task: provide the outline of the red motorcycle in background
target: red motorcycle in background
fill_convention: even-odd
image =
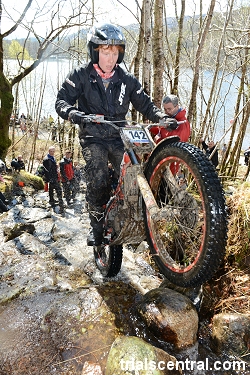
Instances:
[[[173,283],[179,286],[185,287],[200,285],[212,277],[217,270],[224,256],[227,237],[227,212],[223,189],[217,174],[212,164],[200,149],[189,143],[180,142],[177,136],[166,138],[156,145],[150,134],[150,128],[160,124],[140,124],[121,128],[109,121],[104,120],[102,116],[88,115],[91,121],[108,123],[119,130],[124,146],[125,151],[117,188],[107,204],[105,211],[104,236],[105,242],[98,251],[94,251],[95,261],[98,268],[105,277],[112,277],[118,274],[121,268],[124,244],[139,244],[146,239],[154,260],[162,274]]]

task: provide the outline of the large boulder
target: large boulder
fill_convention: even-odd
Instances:
[[[221,313],[213,316],[212,327],[212,333],[213,349],[217,354],[221,354],[225,352],[232,355],[241,355],[249,350],[250,344],[250,316],[242,314],[230,313]]]
[[[198,324],[198,315],[196,310],[189,298],[173,290],[161,287],[159,288],[153,289],[144,295],[137,308],[140,315],[148,327],[157,338],[166,342],[173,344],[176,348],[181,349],[194,345],[197,340]]]

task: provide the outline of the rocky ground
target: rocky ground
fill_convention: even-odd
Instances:
[[[95,266],[92,247],[86,246],[86,237],[89,227],[88,217],[84,207],[84,186],[74,205],[67,208],[64,216],[58,214],[58,207],[53,211],[48,205],[48,196],[44,191],[35,192],[25,188],[18,193],[12,202],[10,210],[0,216],[0,281],[0,375],[88,375],[104,375],[104,371],[111,346],[117,338],[127,336],[136,336],[178,358],[209,358],[214,361],[218,358],[208,347],[207,335],[211,334],[209,324],[204,328],[205,320],[200,324],[199,339],[193,346],[182,351],[175,351],[172,345],[156,338],[144,324],[136,308],[146,293],[159,287],[164,279],[151,262],[147,245],[144,241],[138,248],[125,247],[122,267],[120,273],[114,278],[108,280],[103,278]],[[210,371],[199,371],[198,374],[214,374]],[[125,374],[125,372],[112,372],[113,375]],[[231,374],[234,372],[220,372],[215,374]],[[183,373],[190,374],[195,372],[184,371]]]

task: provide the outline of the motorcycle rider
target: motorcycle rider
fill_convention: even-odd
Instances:
[[[126,42],[123,34],[117,26],[110,24],[103,25],[92,27],[87,36],[87,48],[91,61],[85,65],[79,67],[70,72],[58,93],[55,108],[59,116],[74,123],[79,125],[79,137],[82,148],[82,153],[86,163],[85,169],[86,183],[86,199],[90,222],[92,228],[87,239],[87,245],[101,246],[103,239],[103,224],[104,208],[110,197],[110,188],[108,166],[108,162],[112,163],[114,169],[119,176],[121,162],[123,157],[124,147],[119,132],[108,124],[87,121],[83,118],[83,114],[103,114],[105,120],[110,120],[120,127],[124,127],[126,123],[126,117],[130,103],[141,113],[151,121],[157,122],[166,116],[154,104],[144,91],[138,80],[132,75],[120,67],[124,57]],[[171,123],[176,127],[176,120]]]

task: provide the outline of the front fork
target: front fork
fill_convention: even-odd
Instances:
[[[166,208],[159,208],[153,193],[149,184],[145,176],[141,171],[137,175],[137,179],[138,185],[146,207],[149,214],[151,218],[155,223],[160,221],[163,219],[168,220],[172,220],[172,213]],[[131,148],[127,150],[127,152],[130,158],[132,164],[135,165],[139,164],[133,149]],[[164,173],[165,178],[169,181],[175,179],[168,165]],[[174,186],[174,184],[171,185]]]

